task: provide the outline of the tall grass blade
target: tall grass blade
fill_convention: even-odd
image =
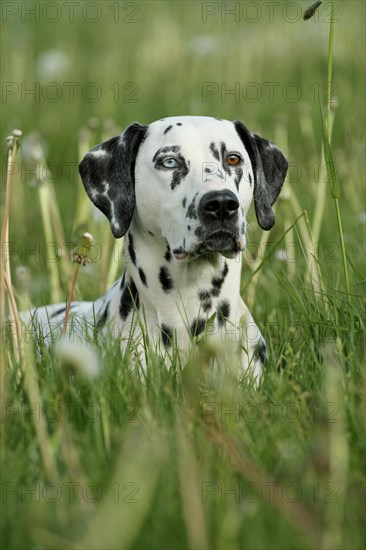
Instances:
[[[336,213],[341,249],[343,268],[347,292],[350,293],[350,285],[348,271],[344,237],[339,205],[340,191],[339,182],[331,145],[331,114],[330,110],[331,106],[332,63],[334,32],[334,0],[332,0],[331,9],[330,29],[329,34],[328,63],[327,101],[327,116],[328,114],[327,125],[325,122],[322,106],[320,100],[319,103],[324,151],[324,155],[326,164],[331,193],[335,203]]]

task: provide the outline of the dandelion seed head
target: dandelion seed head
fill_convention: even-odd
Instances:
[[[39,132],[32,132],[26,136],[22,142],[22,151],[24,160],[28,161],[32,161],[41,162],[45,157],[45,145]]]
[[[215,37],[210,35],[196,35],[190,40],[188,45],[190,50],[194,52],[195,54],[200,56],[204,56],[216,53],[218,50],[218,43]]]
[[[29,291],[31,287],[32,279],[31,272],[28,266],[20,265],[16,267],[15,272],[17,286],[23,290],[28,291]]]
[[[66,77],[70,66],[71,65],[70,60],[67,54],[61,50],[57,49],[51,49],[43,52],[36,58],[36,72],[37,76],[41,81],[46,82]]]
[[[94,379],[100,375],[101,371],[101,367],[100,358],[95,347],[85,342],[78,340],[71,341],[66,335],[56,343],[56,355],[62,360],[63,366],[78,373],[88,379]]]
[[[281,261],[285,261],[285,263],[288,259],[287,255],[287,251],[284,249],[278,249],[275,253],[275,258]]]

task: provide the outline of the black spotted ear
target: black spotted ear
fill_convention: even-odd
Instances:
[[[110,222],[113,235],[117,238],[122,237],[128,230],[135,209],[135,162],[139,147],[146,136],[147,127],[134,122],[123,133],[91,149],[85,156],[79,165],[79,170],[86,192],[91,200],[106,216]]]
[[[259,224],[262,229],[267,230],[271,229],[275,223],[275,219],[273,211],[271,207],[277,198],[284,182],[288,167],[288,163],[281,151],[271,142],[255,134],[253,134],[243,125],[241,121],[234,121],[235,128],[243,143],[249,155],[253,170],[254,176],[254,201],[256,216]]]

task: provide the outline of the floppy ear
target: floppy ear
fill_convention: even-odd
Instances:
[[[254,201],[256,216],[259,224],[262,229],[268,230],[272,228],[275,222],[274,214],[271,207],[280,193],[288,168],[288,163],[281,151],[271,142],[255,134],[253,134],[243,125],[241,121],[234,121],[235,128],[243,143],[249,155],[253,170],[254,176]]]
[[[92,148],[85,156],[79,165],[79,170],[86,192],[91,200],[107,217],[110,222],[113,235],[117,238],[122,237],[127,231],[133,215],[135,206],[135,162],[139,147],[146,135],[148,127],[135,123],[127,127],[122,134]]]

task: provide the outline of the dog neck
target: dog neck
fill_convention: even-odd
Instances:
[[[236,308],[239,300],[241,264],[242,260],[241,254],[232,259],[228,259],[217,253],[206,256],[188,257],[184,260],[177,260],[172,253],[168,244],[162,235],[158,236],[147,231],[142,232],[132,224],[125,237],[125,265],[124,284],[131,284],[138,299],[140,305],[155,315],[158,320],[170,317],[177,307],[182,309],[191,321],[201,317],[211,316],[214,312],[221,315],[222,309],[226,316]]]

